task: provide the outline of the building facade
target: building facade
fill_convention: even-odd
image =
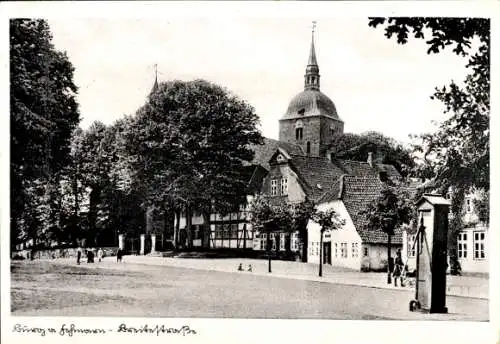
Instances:
[[[472,273],[489,274],[489,224],[479,220],[478,213],[474,201],[481,197],[481,193],[477,191],[473,191],[465,196],[462,211],[463,217],[464,229],[457,234],[457,237],[452,239],[457,241],[454,243],[449,243],[448,257],[452,256],[456,257],[461,269],[462,273]],[[407,228],[403,234],[403,254],[407,261],[409,270],[414,270],[416,265],[416,256],[415,241],[416,233],[415,229]],[[449,267],[451,266],[451,262],[449,262]]]

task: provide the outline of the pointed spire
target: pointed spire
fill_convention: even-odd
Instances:
[[[319,90],[320,82],[319,67],[317,61],[315,50],[314,39],[314,35],[316,27],[316,21],[313,21],[311,42],[310,51],[308,62],[306,69],[304,88],[306,90]]]
[[[154,64],[155,74],[155,81],[151,91],[151,93],[154,93],[158,88],[158,79],[157,75],[158,77],[157,68],[157,64]]]
[[[317,66],[317,62],[315,50],[314,41],[314,36],[316,24],[316,21],[313,21],[312,31],[311,44],[309,58],[308,62],[308,66]]]

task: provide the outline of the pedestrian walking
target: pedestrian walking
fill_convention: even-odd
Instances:
[[[98,262],[101,262],[103,257],[103,251],[100,247],[97,252]]]
[[[77,252],[77,264],[80,265],[81,255],[82,257],[82,251],[80,247],[78,247]]]
[[[398,249],[396,258],[394,264],[393,276],[394,278],[394,284],[397,288],[397,281],[399,277],[400,282],[400,286],[403,287],[403,270],[404,266],[401,255],[401,251],[402,250]]]

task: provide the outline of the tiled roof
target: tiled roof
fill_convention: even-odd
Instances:
[[[252,145],[251,147],[255,154],[251,164],[256,165],[260,165],[266,169],[266,170],[270,170],[269,161],[278,148],[282,148],[283,149],[290,154],[295,154],[300,155],[305,154],[300,146],[280,141],[267,138],[264,138],[264,141],[262,145]]]
[[[379,164],[380,166],[371,166],[365,162],[341,160],[336,159],[332,161],[326,158],[291,154],[291,164],[303,182],[306,194],[311,199],[317,202],[327,202],[338,199],[340,184],[339,180],[342,175],[349,175],[376,178],[378,181],[380,169],[386,170],[389,176],[400,176],[398,172],[392,166]]]
[[[342,200],[362,240],[366,243],[387,243],[387,235],[379,229],[366,228],[367,222],[365,215],[361,212],[366,210],[370,203],[377,198],[382,188],[382,184],[378,178],[372,177],[346,175],[343,177]],[[402,244],[402,233],[399,228],[395,230],[395,234],[391,239],[392,243],[397,244]]]
[[[291,163],[292,167],[296,172],[303,183],[305,194],[312,200],[316,201],[322,197],[325,193],[330,191],[334,186],[334,185],[345,172],[341,167],[325,158],[299,155],[291,155]]]

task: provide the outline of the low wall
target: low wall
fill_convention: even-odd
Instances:
[[[30,250],[23,250],[12,252],[11,259],[44,259],[67,258],[75,258],[76,260],[78,248],[58,248],[54,249],[36,250],[34,253]],[[118,249],[118,247],[101,247],[104,257],[109,256],[115,256]],[[98,248],[82,248],[82,255],[85,256],[85,250],[93,250],[95,254]]]

